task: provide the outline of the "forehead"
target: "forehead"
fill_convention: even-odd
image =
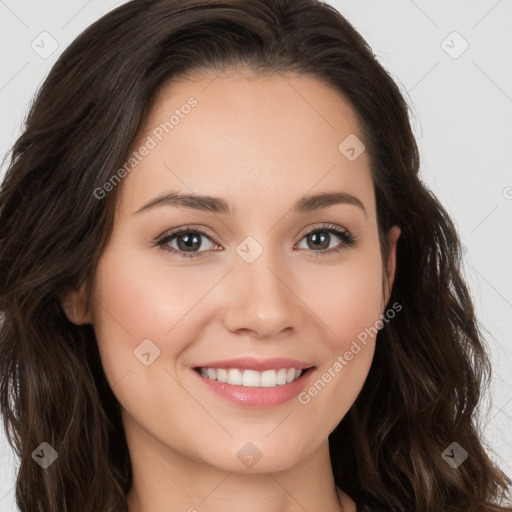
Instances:
[[[367,195],[373,193],[368,156],[364,150],[356,160],[350,161],[340,149],[340,144],[348,137],[363,139],[354,110],[343,96],[328,84],[312,76],[278,73],[264,77],[245,72],[233,72],[220,75],[196,73],[166,84],[155,98],[139,138],[132,149],[136,152],[145,147],[149,148],[123,181],[122,204],[132,211],[143,202],[168,190],[233,198],[233,203],[242,195],[247,199],[249,195],[272,202],[284,201],[288,195],[292,201],[310,191],[336,190]]]

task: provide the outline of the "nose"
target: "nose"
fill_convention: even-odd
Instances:
[[[291,272],[273,256],[271,249],[265,249],[254,261],[249,262],[237,254],[234,259],[234,267],[228,276],[226,285],[229,298],[224,314],[224,325],[231,332],[235,332],[262,338],[269,338],[278,336],[282,331],[290,331],[299,329],[300,323],[306,316],[301,306],[301,302],[293,290],[293,277]]]

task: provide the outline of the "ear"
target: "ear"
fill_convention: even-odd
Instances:
[[[389,277],[386,283],[386,286],[384,302],[384,307],[389,301],[394,281],[396,268],[396,248],[398,239],[401,233],[401,229],[397,226],[393,226],[388,233],[389,246],[388,261],[388,271]]]
[[[92,317],[90,311],[88,310],[86,296],[87,284],[85,281],[79,288],[67,291],[63,295],[61,301],[62,306],[67,317],[71,322],[77,325],[92,323]]]

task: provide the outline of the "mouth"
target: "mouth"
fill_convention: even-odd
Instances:
[[[251,359],[240,359],[216,363],[206,366],[199,366],[192,368],[193,372],[207,389],[228,402],[237,406],[259,408],[270,408],[280,405],[293,399],[305,388],[315,373],[316,366],[287,359],[278,359],[264,362]]]
[[[297,381],[315,367],[302,369],[296,368],[283,368],[260,371],[250,369],[236,368],[225,368],[197,367],[193,369],[204,378],[233,386],[239,386],[251,388],[256,388],[260,387],[271,388],[285,385]]]

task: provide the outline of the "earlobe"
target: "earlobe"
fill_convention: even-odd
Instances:
[[[397,226],[393,226],[389,231],[388,235],[389,243],[388,266],[388,273],[389,277],[387,281],[385,301],[385,304],[387,304],[390,298],[391,292],[393,286],[396,270],[396,252],[397,242],[399,237],[401,233],[401,229]]]
[[[86,294],[87,286],[85,281],[79,288],[67,291],[62,297],[61,302],[64,311],[68,319],[73,323],[77,325],[82,325],[92,323],[92,319],[91,314],[87,306]]]

